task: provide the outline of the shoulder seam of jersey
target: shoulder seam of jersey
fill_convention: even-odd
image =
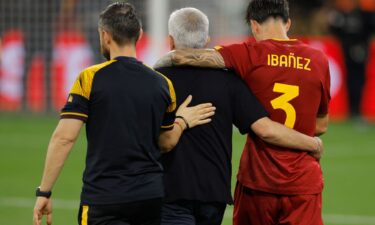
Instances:
[[[84,72],[88,71],[93,72],[93,75],[95,75],[98,71],[107,66],[113,63],[114,62],[118,61],[116,60],[111,60],[98,64],[93,65],[89,67],[88,67],[82,71]]]
[[[92,84],[95,75],[98,71],[114,62],[116,62],[116,60],[111,60],[104,62],[105,63],[98,64],[88,67],[82,71],[74,84],[70,92],[70,94],[76,94],[81,96],[89,100],[91,92]]]

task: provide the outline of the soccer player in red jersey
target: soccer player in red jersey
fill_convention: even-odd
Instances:
[[[328,105],[330,98],[330,78],[327,58],[323,53],[308,46],[295,39],[289,39],[287,35],[291,22],[289,15],[289,8],[287,0],[251,0],[247,10],[247,18],[256,42],[250,42],[219,47],[214,50],[197,50],[187,49],[174,51],[158,62],[156,66],[170,62],[174,65],[191,65],[196,66],[233,69],[244,79],[249,87],[267,110],[271,119],[310,136],[319,135],[326,131],[328,122]],[[241,159],[235,195],[234,225],[257,225],[280,224],[319,225],[323,224],[321,213],[322,205],[321,195],[323,187],[323,180],[321,168],[319,162],[306,152],[296,151],[275,146],[264,142],[258,137],[248,136]]]

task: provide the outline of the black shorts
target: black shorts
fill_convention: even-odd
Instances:
[[[197,201],[180,200],[175,202],[169,203],[164,203],[162,210],[162,225],[221,225],[226,206],[226,203],[219,203],[217,202],[213,203],[209,203]]]
[[[161,215],[162,199],[158,198],[154,199],[136,202],[120,204],[104,205],[81,205],[79,210],[78,221],[78,225],[160,225],[161,219]]]

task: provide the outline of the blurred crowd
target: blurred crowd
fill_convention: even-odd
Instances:
[[[88,65],[102,60],[98,50],[97,29],[94,17],[111,1],[67,0],[38,0],[32,1],[12,0],[14,1],[0,1],[0,112],[9,109],[28,110],[33,107],[38,108],[38,104],[34,102],[34,106],[29,106],[25,102],[39,98],[47,99],[40,108],[43,111],[52,109],[57,110],[64,101],[65,96],[78,70]],[[366,80],[366,74],[369,56],[371,40],[375,26],[375,0],[290,0],[291,14],[293,21],[291,36],[304,37],[318,37],[333,36],[340,42],[345,64],[350,115],[355,117],[360,116],[363,91]],[[239,36],[244,38],[247,34],[242,30],[246,25],[243,19],[244,12],[240,12],[248,0],[234,0],[230,5],[227,1],[169,0],[169,12],[181,7],[191,6],[199,8],[207,12],[212,24],[211,36],[213,40],[222,40],[228,36],[230,41],[237,41]],[[142,59],[147,61],[148,35],[148,17],[147,0],[130,1],[140,12],[146,34],[144,40],[139,44],[144,51],[140,50]],[[9,97],[19,98],[15,107],[9,104]],[[35,92],[37,88],[47,90],[45,93]],[[38,67],[44,75],[38,77]],[[39,79],[45,79],[42,84],[35,82]],[[4,92],[13,94],[4,97]],[[29,92],[30,84],[34,91]],[[16,79],[20,84],[15,86]],[[80,57],[72,57],[72,53]],[[21,67],[18,71],[13,67]]]
[[[291,0],[291,4],[297,9],[292,11],[294,20],[297,24],[292,31],[295,35],[332,35],[337,38],[340,42],[342,49],[346,67],[346,75],[350,114],[353,117],[360,117],[363,90],[366,80],[366,67],[368,63],[370,45],[375,26],[375,0],[333,0],[329,1],[319,0],[305,1]]]
[[[369,54],[370,40],[375,28],[375,0],[361,0],[357,1],[353,0],[336,0],[334,3],[334,9],[329,13],[328,23],[331,33],[339,39],[341,43],[345,59],[345,63],[347,67],[347,80],[349,96],[350,109],[351,115],[356,116],[360,115],[360,107],[362,96],[362,92],[365,82],[366,67]]]

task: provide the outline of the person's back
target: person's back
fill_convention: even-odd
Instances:
[[[230,51],[225,48],[219,50],[225,56],[232,57],[234,53],[240,56],[246,56],[238,59],[244,60],[243,65],[248,64],[248,67],[239,67],[238,71],[270,115],[271,119],[310,136],[315,135],[316,121],[317,115],[326,113],[328,107],[326,99],[330,97],[326,87],[329,87],[329,78],[328,63],[325,56],[321,52],[311,48],[297,40],[276,40],[271,39],[258,42],[232,45]],[[242,183],[257,190],[280,194],[316,194],[322,191],[323,183],[320,165],[315,159],[305,152],[286,151],[277,146],[268,144],[257,138],[248,138],[242,160],[249,163],[242,163],[238,178]],[[249,60],[251,64],[244,62]]]
[[[136,43],[142,35],[141,23],[132,4],[116,2],[110,5],[101,13],[98,23],[101,51],[107,62],[89,67],[81,72],[73,85],[61,114],[61,118],[51,138],[41,184],[36,191],[37,198],[34,210],[34,225],[40,225],[43,215],[47,215],[47,223],[52,224],[52,214],[51,191],[74,144],[78,137],[81,128],[86,121],[86,131],[88,145],[79,212],[78,224],[155,225],[160,224],[161,211],[164,188],[162,177],[163,167],[158,161],[162,152],[167,152],[173,149],[186,127],[192,127],[208,123],[215,109],[210,103],[187,107],[191,100],[190,96],[179,108],[176,119],[176,98],[173,86],[169,79],[138,61],[136,57]]]
[[[67,119],[71,118],[86,121],[87,148],[86,165],[83,177],[83,184],[79,217],[80,224],[102,224],[106,223],[139,225],[144,224],[160,224],[160,209],[164,192],[162,176],[163,168],[159,161],[161,154],[160,150],[169,150],[181,134],[182,130],[174,128],[176,101],[173,85],[167,78],[139,62],[136,58],[136,50],[135,46],[142,33],[141,24],[132,6],[125,3],[113,3],[106,8],[100,16],[98,25],[102,54],[109,61],[88,68],[81,72],[74,84],[69,95],[68,101],[62,110],[61,119]]]
[[[241,122],[234,120],[239,117],[241,97],[238,93],[244,90],[248,91],[246,85],[240,79],[229,72],[224,70],[220,70],[190,67],[165,67],[157,70],[164,74],[172,81],[175,88],[177,100],[177,105],[181,105],[181,99],[185,99],[190,93],[193,97],[193,103],[210,102],[217,107],[216,113],[210,124],[198,127],[194,129],[186,131],[173,152],[163,155],[162,160],[165,170],[165,174],[166,202],[171,202],[182,199],[189,200],[199,200],[205,202],[215,202],[232,203],[230,183],[231,183],[232,134],[233,123],[239,127],[242,133],[247,133],[250,129],[250,124],[255,121],[250,121],[241,127]]]
[[[289,39],[287,35],[291,22],[289,15],[289,6],[287,0],[254,0],[249,3],[247,11],[247,20],[250,25],[253,35],[257,42],[238,44],[222,47],[217,49],[221,56],[220,60],[227,68],[234,69],[241,76],[269,113],[271,119],[310,136],[323,134],[326,130],[328,119],[328,106],[330,98],[330,79],[328,61],[324,54],[307,46],[296,40]],[[323,188],[323,178],[319,162],[308,154],[267,144],[258,138],[248,138],[241,159],[236,190],[237,197],[235,208],[234,225],[249,224],[249,217],[252,224],[279,224],[283,223],[298,224],[323,224],[321,214],[321,195]],[[249,216],[249,214],[259,214],[264,216]]]
[[[82,72],[71,92],[72,103],[67,105],[62,112],[63,117],[74,116],[76,102],[74,98],[83,98],[87,96],[89,101],[81,106],[87,106],[87,113],[82,109],[82,114],[87,114],[87,120],[86,125],[88,144],[86,163],[83,181],[82,204],[105,204],[122,203],[161,197],[163,196],[162,175],[162,168],[158,161],[161,154],[157,142],[163,121],[164,113],[161,109],[167,109],[171,102],[168,81],[161,75],[145,66],[134,58],[128,57],[118,57],[111,61],[91,67]],[[78,95],[85,92],[84,96]],[[85,103],[85,98],[80,101]]]
[[[175,86],[178,106],[188,95],[193,95],[193,103],[210,102],[217,108],[216,112],[210,124],[195,128],[185,132],[175,149],[161,158],[166,171],[164,178],[166,193],[166,198],[162,210],[162,225],[188,224],[190,225],[199,224],[217,225],[221,224],[226,205],[232,203],[231,186],[232,128],[234,123],[242,133],[247,133],[250,129],[250,125],[267,115],[264,109],[251,93],[243,81],[230,72],[221,70],[187,67],[166,67],[157,69],[169,78]],[[171,49],[188,47],[203,48],[208,43],[208,18],[199,10],[192,8],[183,8],[172,13],[169,20],[170,43]]]

